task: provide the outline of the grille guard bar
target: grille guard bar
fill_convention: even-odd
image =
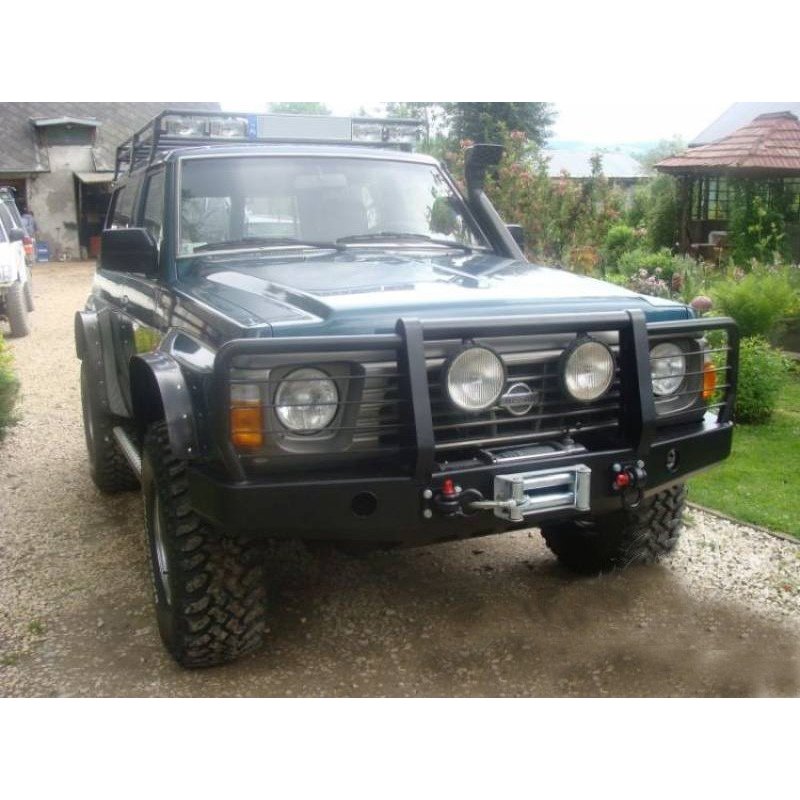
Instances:
[[[211,409],[217,446],[227,470],[235,480],[246,482],[246,475],[230,439],[228,405],[228,376],[234,357],[250,355],[284,355],[297,357],[297,363],[312,362],[315,358],[351,351],[396,350],[399,370],[405,376],[401,385],[402,395],[411,399],[410,410],[415,439],[414,479],[421,484],[428,480],[434,468],[435,444],[425,354],[425,342],[448,339],[471,339],[491,337],[617,331],[619,336],[619,354],[624,413],[622,421],[626,437],[636,455],[645,456],[655,435],[657,416],[650,376],[649,335],[690,335],[712,330],[725,330],[728,338],[728,386],[718,416],[718,423],[729,423],[733,417],[738,369],[739,336],[736,323],[728,317],[694,319],[648,323],[643,311],[637,310],[583,314],[550,314],[537,319],[521,317],[421,321],[415,318],[398,318],[395,333],[363,336],[320,336],[230,340],[220,348],[215,358]]]

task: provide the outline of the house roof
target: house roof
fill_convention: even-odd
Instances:
[[[726,137],[707,145],[691,148],[678,155],[667,158],[655,165],[659,171],[681,174],[696,172],[713,173],[749,173],[800,174],[800,122],[797,116],[787,111],[763,114]]]
[[[548,161],[548,176],[553,177],[559,177],[565,171],[571,178],[588,178],[592,176],[591,160],[596,151],[580,151],[554,148],[544,150],[543,155]],[[627,154],[615,152],[599,154],[602,156],[602,170],[605,177],[612,179],[632,179],[648,177],[646,171],[638,161]]]
[[[0,173],[23,173],[49,171],[46,149],[38,146],[34,124],[59,120],[86,125],[96,124],[96,140],[94,148],[95,162],[98,170],[114,170],[116,147],[164,109],[171,108],[186,110],[219,110],[219,103],[155,102],[107,103],[56,102],[52,103],[0,103]]]
[[[773,113],[783,111],[790,111],[800,118],[800,102],[740,102],[734,104],[693,139],[689,143],[689,147],[695,147],[711,143],[729,135],[750,122],[760,115],[767,113]]]

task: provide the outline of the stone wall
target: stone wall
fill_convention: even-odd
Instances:
[[[30,180],[28,186],[28,200],[30,209],[35,217],[38,229],[37,238],[48,243],[53,260],[64,254],[69,258],[78,258],[80,254],[75,171],[94,171],[94,167],[91,146],[53,146],[49,148],[50,172],[37,175]]]

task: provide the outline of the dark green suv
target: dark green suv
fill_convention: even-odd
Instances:
[[[689,307],[526,261],[515,228],[504,225],[483,190],[484,175],[500,160],[499,147],[478,144],[467,152],[465,193],[435,159],[410,151],[420,132],[415,121],[163,113],[118,150],[116,181],[92,293],[75,326],[91,473],[101,491],[142,488],[161,636],[172,655],[186,667],[220,663],[258,646],[265,621],[260,545],[268,538],[322,539],[378,547],[428,543],[537,526],[559,559],[574,570],[595,572],[654,559],[673,548],[680,530],[687,476],[727,457],[731,445],[737,350],[736,328],[729,319],[697,319]]]

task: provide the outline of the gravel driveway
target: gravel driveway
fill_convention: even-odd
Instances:
[[[190,672],[178,668],[163,651],[154,622],[138,494],[105,497],[93,488],[87,470],[71,319],[88,294],[93,264],[45,264],[35,267],[33,334],[11,343],[22,384],[21,421],[0,446],[0,696],[316,696],[345,695],[676,696],[795,696],[800,694],[800,546],[693,509],[681,546],[667,564],[588,579],[575,578],[560,570],[536,531],[375,555],[362,559],[290,545],[276,547],[269,568],[269,590],[273,603],[267,646],[261,653],[224,668]]]

